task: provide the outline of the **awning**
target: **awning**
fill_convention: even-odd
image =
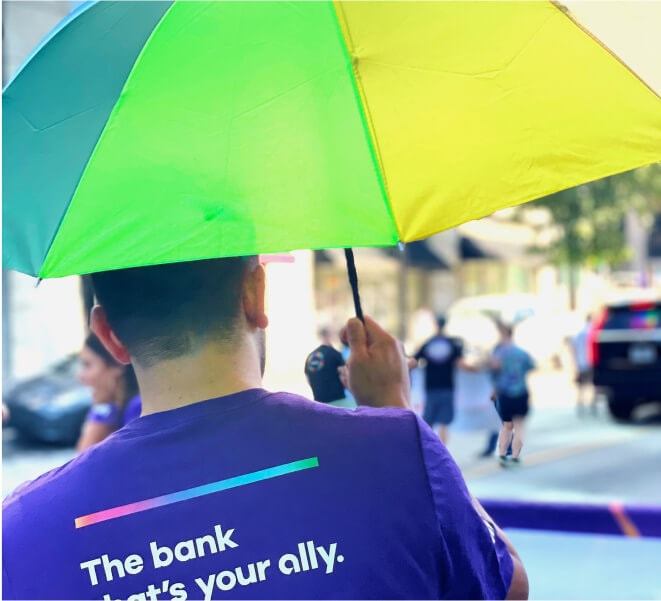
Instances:
[[[469,260],[490,259],[497,258],[490,254],[485,249],[481,248],[479,242],[465,236],[460,236],[460,255],[462,260]]]
[[[409,267],[428,270],[449,269],[448,265],[441,255],[433,249],[428,240],[422,240],[409,243],[405,245],[407,263]],[[359,271],[361,264],[378,265],[394,267],[401,261],[403,252],[397,245],[390,247],[354,248],[354,254]],[[344,249],[325,249],[315,251],[315,264],[328,264],[345,265]]]
[[[354,248],[353,251],[358,272],[374,269],[393,271],[397,270],[398,260],[384,252],[382,248]],[[314,250],[315,265],[331,265],[346,268],[346,262],[344,249],[332,249]]]
[[[409,267],[428,270],[432,270],[441,269],[446,270],[450,267],[440,254],[434,250],[428,240],[422,240],[409,243],[405,245],[406,261]],[[398,247],[389,247],[380,249],[385,253],[401,261],[402,251]]]
[[[504,261],[522,261],[528,263],[538,263],[544,260],[542,256],[532,254],[531,249],[535,246],[543,245],[544,241],[535,229],[525,224],[509,222],[487,217],[483,219],[466,223],[457,228],[460,236],[459,246],[463,260],[476,259],[488,259]]]

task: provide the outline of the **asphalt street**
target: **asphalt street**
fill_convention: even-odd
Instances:
[[[560,372],[539,373],[532,382],[533,409],[528,419],[521,467],[517,469],[502,469],[493,458],[477,458],[478,453],[485,445],[486,433],[482,431],[458,431],[451,436],[448,446],[461,468],[472,492],[479,498],[530,500],[550,502],[574,502],[597,503],[618,501],[626,503],[661,506],[661,406],[643,407],[631,424],[615,423],[609,415],[603,399],[598,399],[595,413],[586,410],[579,413],[575,407],[576,392],[568,376]]]

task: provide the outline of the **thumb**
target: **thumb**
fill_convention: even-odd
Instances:
[[[367,338],[365,328],[362,322],[356,318],[352,318],[348,320],[346,327],[346,338],[350,348],[352,357],[354,354],[361,356],[367,352]]]

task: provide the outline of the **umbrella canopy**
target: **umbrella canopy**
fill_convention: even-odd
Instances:
[[[6,267],[41,277],[54,277],[135,266],[227,256],[350,246],[383,246],[416,240],[486,214],[591,180],[661,160],[661,42],[654,25],[661,22],[661,3],[582,3],[568,8],[551,2],[102,2],[83,5],[54,31],[32,55],[3,92],[3,259]]]

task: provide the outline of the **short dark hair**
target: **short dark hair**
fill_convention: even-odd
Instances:
[[[97,301],[104,308],[110,326],[137,364],[148,367],[162,360],[173,359],[193,352],[209,339],[220,339],[233,335],[239,314],[242,284],[250,264],[256,262],[256,257],[237,257],[174,263],[102,272],[90,274]]]
[[[446,317],[442,315],[438,315],[437,317],[436,315],[436,321],[438,329],[441,330],[445,328],[447,322]]]

